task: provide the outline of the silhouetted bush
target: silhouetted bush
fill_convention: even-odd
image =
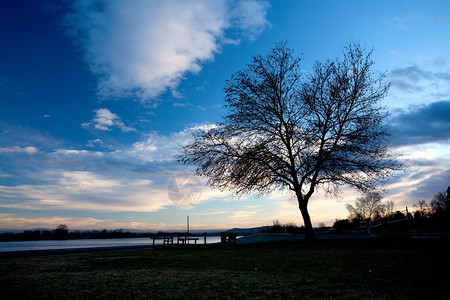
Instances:
[[[350,220],[346,219],[342,219],[344,220],[336,220],[334,224],[333,223],[333,228],[339,233],[349,232],[351,229],[351,225]]]

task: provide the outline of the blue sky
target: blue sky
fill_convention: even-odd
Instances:
[[[275,193],[262,197],[251,196],[240,198],[203,186],[195,204],[188,207],[177,206],[169,197],[168,184],[178,174],[193,172],[175,161],[180,146],[188,142],[192,131],[219,121],[224,112],[223,87],[232,74],[245,66],[255,54],[266,54],[275,42],[286,41],[303,58],[302,68],[308,73],[315,61],[338,56],[346,43],[352,41],[374,50],[375,71],[386,72],[392,87],[384,102],[392,113],[387,121],[392,131],[391,150],[409,162],[410,172],[397,174],[388,185],[385,200],[394,200],[397,210],[421,200],[429,200],[434,193],[445,190],[450,183],[450,39],[450,3],[446,1],[190,1],[0,1],[0,229],[53,228],[62,223],[73,229],[114,229],[118,228],[155,230],[184,229],[186,215],[190,215],[192,229],[247,227],[271,224],[273,220],[303,224],[295,200],[287,193]],[[331,225],[336,218],[346,217],[345,204],[354,201],[358,195],[344,187],[340,199],[331,198],[319,192],[310,202],[310,211],[315,227],[321,222]]]

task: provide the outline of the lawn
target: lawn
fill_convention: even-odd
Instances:
[[[78,299],[94,298],[113,299],[173,298],[194,299],[258,299],[262,298],[273,299],[321,299],[325,298],[336,299],[424,299],[448,297],[450,257],[450,242],[443,240],[414,240],[404,241],[376,239],[322,240],[306,245],[302,242],[284,242],[227,246],[203,245],[187,248],[113,252],[89,254],[74,254],[0,260],[0,291],[2,299],[37,298]]]

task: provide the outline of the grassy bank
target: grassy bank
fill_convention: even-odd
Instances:
[[[295,242],[240,245],[225,247],[210,245],[179,249],[116,252],[7,259],[0,260],[0,292],[3,299],[32,298],[62,298],[77,299],[96,298],[119,299],[160,298],[186,298],[201,299],[222,298],[226,299],[245,298],[297,299],[314,298],[354,298],[419,299],[440,298],[444,295],[448,296],[449,269],[450,265],[449,243],[444,241],[412,241],[405,243],[400,241],[371,239],[367,240],[334,240],[318,241],[311,245]]]

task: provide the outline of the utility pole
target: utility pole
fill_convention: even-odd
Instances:
[[[189,235],[189,215],[187,215],[187,232]]]

